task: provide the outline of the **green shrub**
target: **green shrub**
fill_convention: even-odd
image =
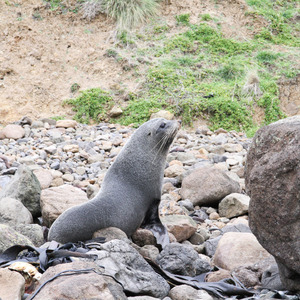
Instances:
[[[201,16],[201,20],[204,21],[208,21],[212,20],[212,17],[208,14],[204,14]]]
[[[108,110],[112,107],[113,103],[113,99],[108,93],[98,88],[88,90],[84,91],[80,91],[80,95],[76,98],[64,101],[64,105],[68,104],[74,107],[71,109],[76,112],[74,119],[79,122],[88,124],[92,120],[96,122],[105,119]]]
[[[177,22],[177,24],[182,25],[189,25],[190,15],[191,14],[180,14],[182,15],[175,16],[175,18]]]

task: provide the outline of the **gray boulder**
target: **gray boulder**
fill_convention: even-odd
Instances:
[[[45,243],[44,238],[43,229],[40,225],[36,224],[18,224],[11,227],[19,233],[26,237],[36,246],[40,246]]]
[[[210,271],[210,266],[207,260],[201,258],[198,254],[193,248],[193,246],[176,243],[171,243],[166,246],[161,252],[157,258],[157,262],[161,268],[175,274],[190,276],[194,277],[194,276]]]
[[[222,217],[232,218],[238,216],[243,215],[248,213],[249,204],[250,200],[249,196],[242,194],[237,193],[233,193],[229,195],[227,195],[224,199],[223,198],[219,204],[219,215]]]
[[[19,224],[29,224],[33,222],[33,219],[31,214],[27,208],[18,200],[12,198],[6,197],[0,199],[0,223],[4,223],[12,225]]]
[[[121,240],[113,240],[101,245],[101,251],[94,250],[87,253],[92,254],[96,254],[99,258],[95,261],[100,267],[103,266],[108,274],[118,279],[126,290],[135,294],[149,295],[153,297],[162,298],[168,295],[169,290],[169,286],[165,279],[155,272],[139,253],[127,243]]]
[[[60,276],[54,280],[47,283],[34,298],[36,300],[52,300],[59,299],[63,300],[72,299],[118,299],[123,300],[127,299],[120,284],[119,284],[112,278],[105,276],[106,273],[93,262],[74,261],[76,262],[63,264],[59,264],[46,270],[41,279],[38,287],[57,274],[63,271],[72,270],[89,269],[90,272],[80,272],[71,276]],[[104,276],[100,274],[104,272]],[[93,268],[96,272],[92,271]]]
[[[226,196],[232,193],[240,193],[240,187],[239,183],[233,180],[227,175],[222,171],[212,167],[202,167],[197,169],[196,169],[189,175],[183,179],[182,183],[182,187],[180,193],[183,199],[189,199],[195,205],[203,206],[206,205],[215,205]]]
[[[40,184],[38,180],[31,170],[25,165],[20,165],[15,175],[0,193],[0,198],[8,197],[16,199],[22,202],[26,208],[30,211],[33,217],[37,217],[41,215],[40,200],[41,188]]]
[[[295,116],[274,123],[268,126],[261,128],[255,135],[247,157],[245,178],[247,192],[251,199],[249,209],[249,223],[251,229],[261,244],[274,256],[277,261],[282,282],[286,289],[293,290],[300,290],[300,254],[299,250],[300,230],[300,126],[300,116]]]
[[[15,230],[9,226],[4,224],[0,224],[0,253],[4,252],[6,249],[12,246],[17,245],[19,244],[24,245],[34,246],[32,242],[26,237]]]

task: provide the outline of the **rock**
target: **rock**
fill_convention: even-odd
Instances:
[[[39,170],[34,170],[33,172],[37,178],[40,184],[42,190],[43,189],[49,188],[53,179],[53,177],[51,171],[44,169],[37,169]]]
[[[75,144],[67,144],[69,145],[65,145],[63,148],[64,151],[67,152],[78,153],[79,151],[79,146]]]
[[[237,193],[232,193],[224,198],[219,204],[219,213],[221,217],[225,217],[230,218],[246,214],[248,213],[250,198],[249,196]]]
[[[160,300],[159,298],[148,296],[136,296],[134,297],[129,297],[126,299],[131,300]],[[165,298],[164,298],[164,299],[168,300]]]
[[[188,239],[195,233],[197,229],[197,225],[196,223],[191,217],[183,215],[170,215],[166,216],[160,217],[163,224],[167,227],[168,232],[172,233],[175,237],[178,242],[180,242]]]
[[[182,175],[185,171],[183,167],[184,166],[182,166],[175,164],[165,169],[164,173],[165,177],[172,177],[170,178],[176,177]]]
[[[159,118],[164,118],[168,120],[170,120],[174,119],[174,114],[168,111],[164,110],[161,110],[157,112],[152,114],[150,118],[150,119]]]
[[[250,228],[257,237],[259,241],[270,253],[274,255],[279,267],[279,270],[282,282],[286,289],[291,290],[300,290],[300,254],[299,250],[300,230],[300,190],[299,186],[300,178],[300,116],[294,116],[271,124],[260,129],[253,138],[253,142],[249,150],[247,158],[245,174],[247,192],[251,198],[249,209],[249,214]]]
[[[27,208],[20,201],[13,198],[5,197],[0,199],[0,223],[5,223],[10,225],[21,224],[29,224],[33,222],[33,219],[31,214]]]
[[[104,228],[97,231],[93,234],[93,238],[104,237],[106,242],[113,240],[113,239],[128,240],[126,233],[121,230],[121,229],[114,227],[107,227],[109,228]]]
[[[57,217],[67,209],[73,206],[81,204],[88,201],[87,194],[80,189],[66,184],[56,187],[54,187],[42,190],[41,197],[41,204],[43,221],[46,226],[50,227],[52,223],[56,220]]]
[[[100,251],[95,250],[89,251],[89,254],[96,254],[99,258],[95,261],[100,267],[104,266],[106,272],[112,276],[117,277],[126,291],[136,294],[147,295],[159,298],[164,298],[169,293],[169,285],[160,275],[153,271],[151,267],[137,251],[126,242],[119,240],[113,240],[102,245]]]
[[[26,208],[30,211],[33,217],[41,216],[40,200],[41,188],[40,184],[38,180],[34,174],[28,167],[24,165],[20,165],[16,173],[9,183],[5,187],[0,194],[0,198],[7,197],[13,198],[21,201]]]
[[[270,256],[270,254],[260,245],[255,237],[252,233],[227,232],[223,235],[218,243],[216,251],[214,255],[213,260],[214,265],[227,270],[231,271],[236,268],[250,263],[255,263]]]
[[[156,239],[151,231],[147,229],[140,228],[132,235],[132,239],[134,243],[141,247],[145,246],[146,245],[154,245],[154,247],[157,243],[156,244]]]
[[[58,120],[56,123],[56,127],[59,128],[59,127],[66,128],[76,128],[77,124],[78,123],[74,120]]]
[[[115,105],[110,111],[109,113],[110,117],[115,118],[119,116],[123,113],[123,111],[120,107]]]
[[[10,125],[5,126],[1,131],[2,138],[14,139],[16,140],[24,137],[25,135],[25,131],[22,126],[13,124],[8,124]]]
[[[218,271],[210,272],[206,277],[206,282],[217,282],[224,279],[229,278],[231,278],[231,274],[230,271],[223,269],[219,269]]]
[[[37,300],[43,300],[45,299],[50,300],[61,299],[59,300],[76,299],[118,299],[123,300],[127,299],[120,284],[119,284],[113,279],[108,276],[101,275],[102,270],[93,262],[76,261],[71,263],[59,264],[53,267],[48,268],[40,280],[40,286],[42,284],[57,274],[63,271],[69,270],[94,269],[100,273],[90,272],[80,273],[70,276],[60,276],[53,280],[48,282],[39,292],[34,299]]]
[[[44,236],[43,229],[40,225],[36,224],[17,224],[11,227],[19,233],[28,238],[34,245],[38,247],[44,244]]]
[[[159,250],[153,245],[145,245],[139,249],[139,253],[144,257],[150,258],[151,260],[155,262],[159,254]]]
[[[232,153],[237,152],[241,152],[243,150],[243,146],[240,144],[233,144],[227,143],[223,145],[224,148],[226,152]]]
[[[193,247],[189,245],[185,245],[177,243],[171,243],[166,246],[160,253],[157,258],[157,262],[161,268],[175,274],[194,277],[194,276],[210,271],[211,267],[207,261],[199,256],[197,252],[193,248]]]
[[[236,193],[240,192],[240,188],[239,184],[235,181],[229,178],[224,172],[214,168],[210,167],[202,167],[195,170],[189,175],[183,179],[182,186],[180,193],[183,199],[187,199],[191,200],[193,204],[201,206],[206,205],[216,205],[222,199],[226,196],[232,193]]]
[[[169,295],[170,296],[172,300],[213,300],[213,296],[212,298],[207,292],[203,290],[199,290],[192,287],[188,285],[180,285],[171,289]]]
[[[19,233],[9,226],[4,224],[0,224],[0,253],[4,252],[7,249],[12,246],[17,245],[25,245],[34,246],[32,242],[26,237],[23,235]]]
[[[22,299],[25,289],[25,280],[22,275],[17,272],[6,269],[1,268],[0,271],[0,299],[5,300],[17,300]]]

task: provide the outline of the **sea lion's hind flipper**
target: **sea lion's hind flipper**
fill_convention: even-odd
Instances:
[[[159,207],[160,199],[154,199],[152,203],[147,212],[144,220],[141,226],[143,228],[150,230],[156,238],[157,244],[161,245],[163,249],[167,244],[171,243],[169,242],[169,236],[165,226],[162,223],[159,217],[159,215],[158,211]]]

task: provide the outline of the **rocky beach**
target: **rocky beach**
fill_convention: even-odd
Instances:
[[[113,227],[95,232],[94,237],[106,237],[105,242],[89,248],[88,254],[96,256],[93,260],[86,258],[73,258],[71,262],[50,267],[36,278],[24,276],[24,272],[7,265],[0,268],[0,299],[31,299],[33,290],[60,272],[68,270],[98,270],[96,275],[92,272],[83,272],[70,276],[61,276],[43,286],[33,299],[124,299],[139,300],[162,299],[166,300],[235,298],[262,299],[277,299],[278,290],[281,286],[274,257],[262,247],[249,227],[248,214],[250,198],[246,191],[245,180],[246,156],[252,141],[241,132],[219,129],[213,132],[203,125],[194,130],[180,129],[167,157],[160,209],[161,222],[167,227],[171,243],[163,249],[158,246],[151,232],[140,227],[130,239],[119,229]],[[103,123],[91,126],[80,124],[72,120],[60,120],[44,119],[33,121],[27,117],[3,127],[0,133],[0,253],[17,244],[48,248],[50,243],[46,241],[47,230],[59,215],[68,208],[85,202],[94,197],[101,187],[101,183],[108,169],[135,129],[115,124]],[[182,276],[182,283],[171,284],[149,264],[149,259],[166,272]],[[245,291],[244,295],[232,292],[227,287],[219,294],[212,291],[218,289],[213,284],[222,281]],[[190,279],[205,273],[202,285],[193,283]],[[298,295],[281,292],[285,299],[298,299]]]

